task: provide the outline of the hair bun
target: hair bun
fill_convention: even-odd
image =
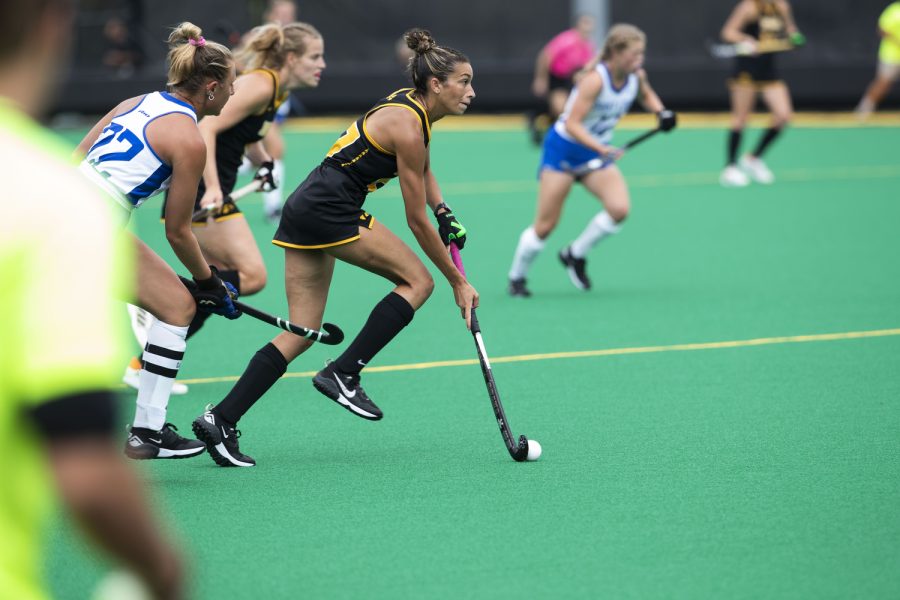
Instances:
[[[436,44],[429,31],[422,29],[416,29],[405,32],[405,39],[407,46],[418,54],[423,54],[432,50],[436,45]]]

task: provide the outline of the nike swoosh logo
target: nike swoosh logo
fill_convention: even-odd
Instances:
[[[348,399],[354,398],[356,394],[355,390],[351,393],[343,384],[338,376],[333,375],[339,386],[343,395]]]
[[[152,438],[148,438],[148,440],[155,443],[160,444],[162,443],[162,441],[161,439],[157,440]]]
[[[225,428],[224,427],[220,427],[221,431],[222,431],[223,437],[227,439],[229,437]]]

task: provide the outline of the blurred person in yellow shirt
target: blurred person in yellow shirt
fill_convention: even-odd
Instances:
[[[881,40],[879,48],[877,70],[875,79],[871,82],[856,109],[856,113],[861,120],[866,119],[874,111],[890,90],[894,82],[900,74],[900,2],[892,2],[880,15],[878,23],[878,29]]]
[[[79,174],[69,158],[70,150],[32,119],[43,112],[68,50],[75,8],[73,0],[5,0],[0,3],[0,174],[6,188],[0,198],[0,275],[0,312],[4,317],[0,333],[0,478],[0,598],[35,600],[48,597],[41,580],[44,530],[57,496],[90,537],[131,570],[154,598],[181,598],[182,590],[180,560],[148,509],[143,488],[119,454],[114,435],[115,424],[113,387],[117,381],[124,333],[115,315],[121,314],[114,297],[130,295],[131,253],[114,215],[114,204]]]

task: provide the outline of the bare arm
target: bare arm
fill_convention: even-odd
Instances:
[[[152,517],[143,487],[122,459],[118,448],[108,439],[96,436],[50,442],[48,455],[52,474],[65,504],[90,535],[111,555],[122,561],[143,579],[152,590],[157,599],[181,599],[182,579],[179,555],[162,535],[158,524]]]
[[[253,164],[257,166],[265,162],[274,160],[273,159],[266,149],[262,140],[248,145],[245,147],[245,153],[248,158]]]
[[[433,212],[437,206],[444,202],[441,190],[435,177],[430,168],[430,152],[426,156],[424,179],[426,202]]]
[[[639,100],[647,112],[658,113],[665,109],[664,104],[651,86],[645,71],[641,68],[637,73],[639,80]]]
[[[549,90],[549,54],[545,45],[538,55],[536,61],[532,86],[532,90],[535,96],[542,97],[546,96]]]
[[[426,176],[426,167],[428,160],[427,152],[423,145],[421,129],[417,121],[410,118],[402,118],[393,134],[393,145],[397,158],[398,174],[408,225],[421,248],[436,267],[440,270],[452,287],[457,304],[460,308],[468,326],[470,326],[470,309],[478,306],[478,294],[453,264],[436,230],[430,221],[425,209],[429,192],[433,197],[440,197],[437,183],[429,169]]]
[[[191,221],[200,179],[206,160],[205,146],[193,123],[183,115],[175,114],[156,119],[148,128],[147,136],[160,155],[173,168],[165,211],[165,227],[167,240],[178,258],[196,280],[208,279],[212,274],[202,253],[198,242],[191,229]]]
[[[570,114],[565,123],[566,130],[578,143],[603,155],[611,154],[614,148],[598,143],[584,125],[583,120],[588,115],[602,88],[602,78],[596,70],[583,77],[577,88],[573,91],[576,95]]]
[[[778,1],[778,6],[784,18],[786,27],[786,32],[789,36],[794,34],[799,31],[793,16],[790,4],[786,1]]]
[[[754,17],[756,8],[753,3],[747,0],[743,0],[734,9],[721,30],[721,37],[723,41],[730,43],[734,43],[749,42],[754,43],[757,41],[752,37],[742,32],[743,27]]]

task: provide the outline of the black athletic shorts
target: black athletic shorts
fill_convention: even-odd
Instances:
[[[761,87],[782,81],[780,80],[776,66],[774,54],[764,54],[757,56],[740,56],[736,57],[734,65],[733,74],[730,82],[734,84],[750,84]]]
[[[281,219],[272,243],[285,248],[316,249],[340,245],[357,240],[360,236],[359,227],[365,227],[371,229],[375,219],[361,208],[367,194],[365,190],[336,168],[320,164],[288,198],[283,208]]]
[[[560,77],[551,73],[549,76],[549,80],[548,89],[551,90],[562,89],[567,91],[567,92],[572,90],[574,86],[573,80],[571,76],[567,77]]]

